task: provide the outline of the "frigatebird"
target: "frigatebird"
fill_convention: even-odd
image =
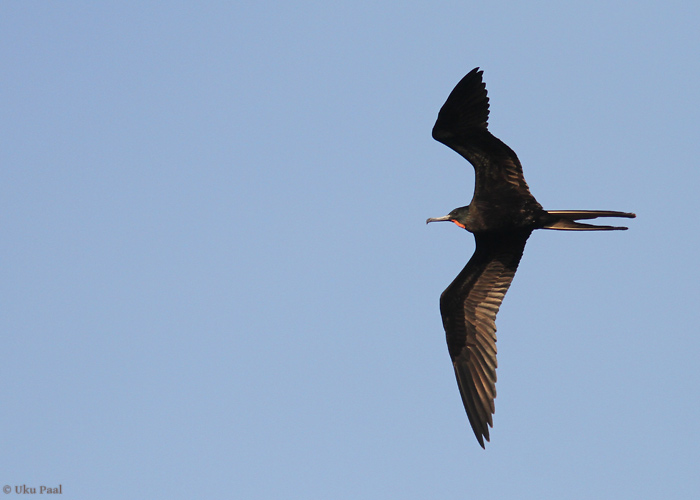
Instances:
[[[532,195],[524,178],[521,163],[513,150],[489,132],[487,125],[489,113],[489,101],[481,70],[475,68],[458,83],[439,112],[432,134],[433,138],[451,148],[469,161],[475,169],[475,188],[471,204],[452,210],[446,217],[428,218],[427,222],[450,221],[474,234],[476,245],[475,252],[464,268],[440,296],[440,308],[449,350],[461,396],[470,424],[481,447],[490,439],[488,426],[493,427],[494,401],[496,394],[496,316],[520,262],[526,242],[534,229],[573,230],[626,230],[626,227],[592,225],[576,221],[604,217],[634,218],[636,214],[613,211],[567,210],[545,211]]]

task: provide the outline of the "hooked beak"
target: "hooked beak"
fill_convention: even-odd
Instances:
[[[433,218],[428,218],[426,222],[426,224],[430,223],[430,222],[449,221],[450,221],[453,219],[448,215],[445,216]]]

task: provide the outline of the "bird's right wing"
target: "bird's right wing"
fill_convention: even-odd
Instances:
[[[476,234],[476,251],[465,267],[442,294],[440,300],[440,307],[448,345],[463,403],[473,430],[480,445],[484,448],[484,439],[489,440],[488,426],[493,426],[492,415],[495,411],[494,400],[496,396],[496,330],[495,319],[503,299],[513,279],[530,233],[530,231],[511,234]]]
[[[485,85],[482,79],[483,72],[476,67],[458,83],[448,97],[440,111],[432,132],[433,138],[451,148],[465,158],[474,166],[476,175],[475,188],[475,199],[497,199],[518,198],[527,202],[537,203],[532,195],[524,178],[521,164],[514,151],[488,131],[489,101]]]

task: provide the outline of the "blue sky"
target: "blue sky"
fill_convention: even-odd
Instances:
[[[24,2],[0,4],[0,230],[0,324],[4,354],[0,369],[0,484],[62,486],[65,498],[477,498],[637,499],[696,498],[700,492],[699,303],[698,226],[699,149],[700,7],[696,2],[131,2]],[[456,82],[476,65],[482,68],[491,100],[490,130],[518,153],[532,192],[547,209],[605,209],[637,212],[626,233],[535,232],[498,318],[498,394],[491,443],[482,451],[469,428],[448,357],[437,298],[474,252],[473,237],[451,224],[425,226],[425,219],[469,202],[473,188],[473,167],[429,135],[438,111]]]

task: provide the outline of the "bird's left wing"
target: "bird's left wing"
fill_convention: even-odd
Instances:
[[[515,152],[508,146],[488,131],[489,101],[485,85],[482,79],[483,71],[476,68],[464,77],[455,87],[440,110],[438,117],[432,132],[433,138],[451,148],[469,161],[474,167],[476,176],[475,187],[475,200],[485,199],[490,200],[515,198],[528,203],[537,204],[524,178],[521,164]]]
[[[442,294],[440,300],[440,307],[448,345],[463,403],[473,430],[480,445],[484,448],[484,439],[489,440],[488,426],[493,426],[492,415],[495,411],[494,400],[496,396],[496,330],[495,319],[503,299],[513,279],[530,233],[526,231],[512,234],[475,234],[476,251],[465,267]]]

